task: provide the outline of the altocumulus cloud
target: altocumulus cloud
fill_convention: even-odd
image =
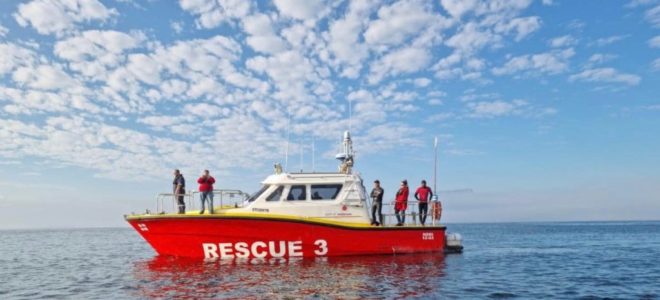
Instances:
[[[419,146],[424,136],[433,133],[422,127],[424,120],[436,120],[544,116],[556,112],[554,108],[536,104],[531,100],[474,99],[460,102],[440,113],[419,118],[416,114],[452,101],[439,85],[449,80],[466,81],[470,84],[488,84],[495,77],[559,76],[569,70],[579,39],[565,35],[543,45],[545,50],[487,59],[484,53],[510,47],[531,38],[543,25],[542,18],[529,12],[532,1],[425,0],[365,1],[276,0],[272,5],[259,5],[254,1],[180,0],[177,5],[186,20],[167,20],[167,31],[171,26],[176,32],[165,37],[152,28],[121,29],[125,12],[118,3],[89,0],[33,0],[15,5],[2,22],[14,21],[20,30],[31,30],[39,42],[16,38],[8,25],[0,27],[0,158],[16,160],[32,157],[50,164],[83,167],[107,178],[129,178],[144,174],[159,176],[169,174],[167,169],[184,165],[192,169],[254,168],[281,158],[287,130],[301,138],[313,138],[329,148],[348,126],[348,101],[352,104],[354,134],[364,137],[358,141],[361,153],[384,151],[403,146]],[[604,66],[572,75],[569,80],[598,81],[636,86],[642,78]],[[644,14],[649,22],[656,25],[654,7]]]

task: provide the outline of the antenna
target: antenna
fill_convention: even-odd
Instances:
[[[350,98],[348,99],[349,103],[349,132],[352,132],[352,99]]]
[[[285,172],[288,171],[288,159],[289,150],[290,130],[290,112],[288,108],[287,110],[287,134],[285,152]]]
[[[437,199],[437,154],[438,138],[439,137],[435,136],[434,141],[434,174],[433,178],[434,182],[433,190],[435,194],[434,195]]]

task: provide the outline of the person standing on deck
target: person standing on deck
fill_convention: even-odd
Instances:
[[[374,180],[374,187],[372,190],[370,195],[372,199],[372,220],[371,225],[379,226],[384,224],[382,212],[382,201],[384,192],[384,188],[381,188],[379,180]],[[376,219],[376,215],[378,215],[378,219]]]
[[[401,184],[401,188],[397,192],[395,200],[395,204],[394,211],[398,222],[395,226],[403,226],[405,223],[405,211],[407,208],[407,203],[409,194],[409,190],[407,180],[403,180]]]
[[[419,202],[419,213],[420,223],[424,226],[428,211],[428,201],[432,198],[433,194],[432,190],[426,185],[426,181],[422,179],[421,185],[416,191],[414,196]]]
[[[213,215],[213,184],[215,183],[215,179],[210,175],[208,170],[204,170],[203,174],[197,181],[199,185],[200,198],[201,202],[201,207],[200,214],[203,214],[205,211],[205,207],[207,198],[209,202],[209,213]]]
[[[185,214],[185,203],[184,199],[185,189],[185,180],[183,176],[178,169],[175,169],[174,173],[173,188],[173,192],[174,196],[177,200],[178,204],[178,214]]]

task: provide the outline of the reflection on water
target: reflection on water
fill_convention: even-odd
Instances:
[[[227,260],[205,261],[159,256],[152,259],[135,263],[133,267],[133,276],[137,283],[136,297],[147,298],[200,298],[223,297],[237,298],[254,297],[266,298],[279,297],[322,297],[339,298],[378,297],[427,297],[442,284],[445,266],[445,258],[441,253],[391,256],[368,256],[325,258],[292,260],[278,259]]]

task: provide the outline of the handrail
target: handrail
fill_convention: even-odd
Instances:
[[[183,196],[186,203],[186,210],[195,210],[195,204],[199,199],[199,191],[189,191],[183,194],[167,193],[159,193],[155,195],[156,203],[156,212],[161,214],[165,213],[165,202],[167,199],[171,199],[173,212],[177,211],[177,207],[178,205],[176,197],[179,196]],[[244,201],[249,197],[249,194],[237,189],[213,189],[214,199],[219,199],[219,206],[223,207],[226,197],[230,198],[226,200],[237,200],[229,203],[237,207],[242,206]],[[213,206],[218,206],[215,202]]]
[[[411,217],[413,225],[422,225],[418,224],[419,218],[418,220],[419,213],[417,204],[422,203],[428,203],[427,219],[427,225],[429,220],[431,225],[436,225],[440,221],[435,219],[434,215],[435,206],[431,204],[435,201],[430,201],[424,202],[413,200],[409,200],[407,203],[407,208],[404,214],[407,217]],[[392,201],[390,202],[383,202],[382,205],[381,211],[383,211],[385,207],[392,206],[392,213],[383,213],[384,220],[383,225],[386,226],[389,224],[394,224],[396,219],[396,215],[393,208],[397,201]],[[371,204],[370,206],[369,213],[371,218]],[[406,218],[407,221],[411,219]],[[388,221],[392,220],[392,222]]]

